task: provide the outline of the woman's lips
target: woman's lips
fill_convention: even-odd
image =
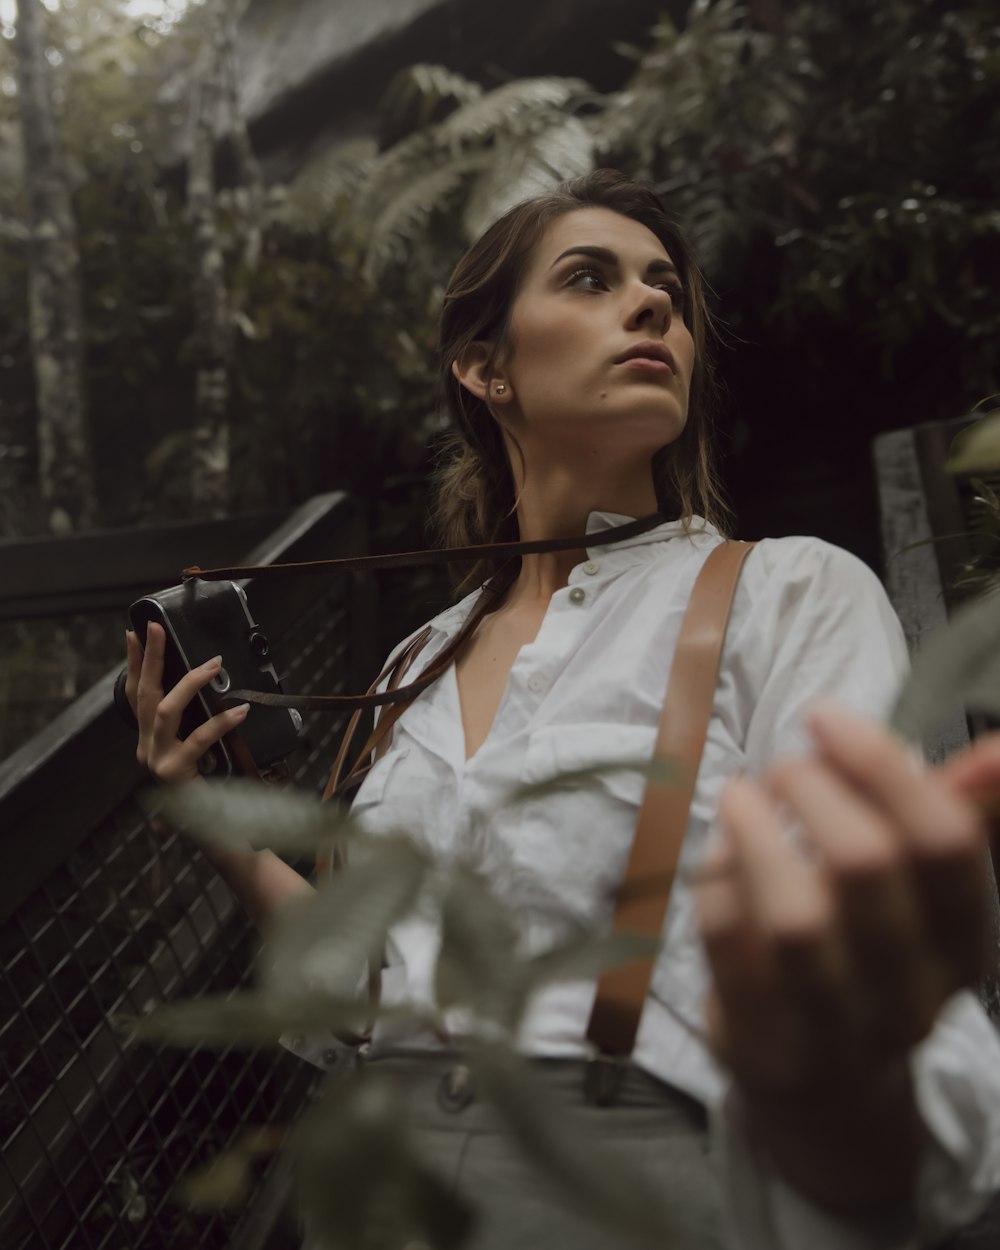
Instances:
[[[633,369],[646,370],[667,374],[672,374],[673,370],[665,361],[644,357],[633,357],[624,361],[620,362],[622,367]]]

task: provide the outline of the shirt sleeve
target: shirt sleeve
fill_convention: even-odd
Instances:
[[[903,629],[876,574],[853,554],[814,537],[791,537],[761,541],[749,557],[739,586],[745,614],[731,649],[733,676],[746,730],[744,745],[748,772],[758,776],[776,756],[809,751],[812,743],[802,724],[802,713],[816,697],[830,697],[854,711],[881,719],[887,718],[910,667]]]
[[[910,1056],[917,1102],[929,1136],[919,1174],[915,1207],[874,1219],[845,1219],[807,1200],[783,1180],[748,1129],[737,1092],[731,1087],[711,1112],[730,1246],[738,1250],[904,1250],[929,1245],[976,1218],[1000,1187],[1000,1036],[972,994],[963,992],[946,1005],[929,1036]],[[748,559],[744,575],[747,613],[733,638],[735,684],[744,706],[746,768],[757,776],[777,757],[811,749],[801,714],[813,698],[829,697],[862,714],[885,719],[910,667],[904,633],[877,576],[855,556],[820,540],[796,537],[762,541]]]

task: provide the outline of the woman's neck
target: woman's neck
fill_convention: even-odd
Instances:
[[[548,498],[540,500],[521,496],[517,512],[520,540],[525,542],[585,535],[589,515],[595,511],[604,511],[634,518],[648,515],[658,508],[651,485],[649,491],[635,491],[625,494],[610,491],[607,496],[595,494],[589,499],[581,492],[577,499],[558,501]],[[569,550],[522,555],[520,571],[504,601],[504,606],[545,606],[556,591],[566,586],[572,569],[587,558],[586,546]]]

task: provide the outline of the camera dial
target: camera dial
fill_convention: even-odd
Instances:
[[[254,628],[250,633],[248,639],[249,645],[254,654],[260,659],[265,659],[269,653],[269,641],[263,631],[258,628]]]
[[[230,689],[231,681],[228,673],[223,666],[209,683],[211,689],[220,695],[224,695]]]

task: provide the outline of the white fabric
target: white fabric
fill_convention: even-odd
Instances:
[[[695,578],[721,535],[698,517],[689,536],[671,522],[625,542],[592,548],[552,599],[536,639],[518,654],[488,738],[467,762],[454,668],[410,705],[394,729],[391,747],[365,778],[352,808],[373,834],[405,825],[443,861],[460,861],[481,872],[523,921],[525,949],[538,952],[582,930],[608,924],[613,891],[623,877],[644,783],[639,774],[621,772],[533,804],[505,811],[504,796],[523,783],[590,763],[651,757],[678,632]],[[690,890],[682,873],[673,890],[659,956],[633,1056],[640,1067],[700,1099],[712,1109],[735,1247],[746,1250],[902,1247],[974,1215],[992,1189],[1000,1188],[1000,1042],[971,996],[948,1011],[914,1058],[920,1106],[937,1144],[924,1169],[918,1229],[847,1226],[813,1207],[784,1186],[747,1139],[724,1075],[705,1047],[701,1007],[708,981]],[[682,854],[682,871],[699,865],[714,836],[718,798],[725,780],[742,772],[758,776],[775,757],[809,749],[800,713],[813,697],[826,695],[869,716],[884,718],[909,666],[902,629],[875,574],[852,554],[813,537],[762,540],[746,561],[734,602],[709,730]],[[580,981],[541,991],[531,1006],[518,1044],[533,1056],[582,1056],[594,985]],[[430,1001],[437,948],[435,917],[421,913],[393,933],[383,985],[384,1000]],[[432,636],[405,680],[414,679],[455,635],[477,599],[478,591],[434,618]],[[373,1045],[435,1045],[431,1037],[381,1033]],[[588,534],[630,519],[612,513],[591,513]]]

